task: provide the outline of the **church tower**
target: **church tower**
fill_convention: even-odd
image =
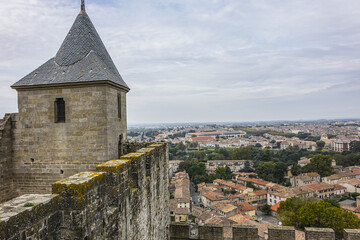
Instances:
[[[39,192],[48,192],[52,183],[58,180],[82,171],[94,170],[96,165],[112,159],[117,159],[121,151],[119,146],[126,138],[127,133],[126,106],[126,93],[130,90],[122,78],[85,10],[84,0],[82,0],[81,10],[55,57],[49,60],[41,66],[14,84],[12,88],[16,89],[18,94],[18,115],[14,132],[13,157],[14,185],[20,194]]]

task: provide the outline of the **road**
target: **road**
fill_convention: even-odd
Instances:
[[[278,225],[279,223],[279,222],[276,217],[270,216],[272,215],[267,215],[261,211],[260,210],[256,210],[256,214],[258,218],[261,217],[263,222],[264,221],[265,221],[270,223],[274,225]]]
[[[192,201],[195,203],[192,205],[199,205],[199,200],[198,202],[199,196],[198,192],[195,191],[195,186],[193,182],[191,182],[190,191],[190,195],[191,193]]]

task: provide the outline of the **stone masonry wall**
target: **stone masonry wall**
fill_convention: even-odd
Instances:
[[[187,240],[191,239],[202,240],[219,240],[226,239],[223,236],[223,227],[216,225],[208,224],[198,226],[199,234],[196,236],[190,236],[190,225],[183,223],[170,223],[170,240]],[[232,228],[233,237],[232,240],[261,240],[264,239],[258,236],[258,230],[256,226],[240,225],[234,225]],[[268,232],[268,238],[265,239],[274,240],[295,240],[295,229],[292,227],[278,226],[273,227],[269,227]],[[305,232],[306,240],[314,239],[319,240],[324,239],[328,240],[335,239],[335,235],[333,229],[319,228],[305,228]],[[344,229],[344,240],[351,240],[360,239],[360,229]]]
[[[0,120],[0,203],[7,200],[11,199],[14,195],[13,181],[12,158],[12,138],[13,140],[12,131],[12,118],[15,115],[7,114],[4,118]]]
[[[168,163],[167,143],[150,145],[134,153],[130,153],[117,160],[112,160],[97,166],[95,172],[82,172],[53,184],[53,195],[43,195],[35,194],[18,197],[0,206],[0,239],[61,239],[119,239],[148,240],[169,239],[169,200],[168,187],[169,183],[167,167]]]
[[[17,195],[28,193],[46,193],[51,191],[51,183],[65,178],[82,171],[93,171],[97,165],[112,159],[117,159],[119,155],[118,148],[119,137],[122,133],[126,140],[126,93],[121,90],[104,84],[90,86],[54,88],[42,88],[29,90],[18,90],[18,106],[19,110],[18,119],[14,133],[13,156],[14,182]],[[55,98],[64,98],[66,123],[55,123]],[[118,94],[121,95],[122,113],[122,118],[118,119]]]

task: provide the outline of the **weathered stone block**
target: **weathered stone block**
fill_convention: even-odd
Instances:
[[[198,227],[198,231],[199,239],[202,240],[223,240],[223,228],[222,226],[209,224],[210,225],[203,225]]]
[[[309,228],[305,228],[305,239],[308,240],[335,240],[335,233],[333,229],[327,228],[311,228],[307,227]]]
[[[360,230],[358,229],[345,229],[344,232],[344,240],[360,240]]]
[[[293,227],[281,226],[273,226],[268,228],[268,235],[269,239],[274,240],[294,240],[295,238],[295,230]]]
[[[240,225],[234,225],[232,230],[233,232],[233,240],[240,240],[244,239],[251,240],[258,240],[258,229],[256,226]]]
[[[170,240],[188,240],[190,235],[189,236],[190,232],[189,224],[183,223],[171,223],[170,226]]]

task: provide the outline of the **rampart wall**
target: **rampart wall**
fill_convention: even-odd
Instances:
[[[0,203],[4,201],[8,200],[15,196],[14,191],[13,178],[12,157],[12,153],[13,147],[12,145],[13,141],[12,123],[12,119],[16,115],[6,114],[4,118],[0,120]]]
[[[169,215],[168,168],[167,143],[159,144],[129,144],[124,147],[124,153],[133,148],[138,151],[124,155],[119,160],[112,160],[97,166],[95,172],[82,172],[52,184],[52,194],[27,194],[8,201],[0,206],[0,239],[82,239],[155,239],[169,239],[169,229],[170,219]]]
[[[191,239],[202,240],[258,240],[262,239],[277,240],[294,240],[300,238],[296,238],[295,229],[292,227],[279,226],[269,227],[267,233],[267,237],[263,238],[259,237],[257,226],[239,225],[234,225],[232,228],[232,238],[224,238],[224,228],[219,225],[203,225],[197,226],[196,233],[198,233],[193,235],[189,224],[183,223],[170,223],[170,240],[187,240]],[[332,229],[322,228],[305,228],[305,240],[335,240],[335,233]],[[344,240],[360,240],[360,230],[356,229],[344,229]]]

